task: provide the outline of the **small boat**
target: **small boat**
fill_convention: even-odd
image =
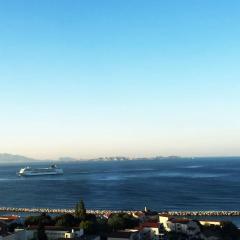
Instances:
[[[33,168],[28,166],[24,168],[21,168],[18,173],[19,176],[34,176],[51,175],[58,175],[63,174],[63,169],[59,168],[55,165],[51,165],[50,167],[44,168]]]

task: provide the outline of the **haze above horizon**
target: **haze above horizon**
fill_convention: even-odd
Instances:
[[[62,0],[22,1],[0,1],[0,85],[1,89],[0,100],[1,117],[0,122],[0,152],[7,152],[37,158],[57,158],[61,156],[67,156],[75,158],[93,158],[101,156],[116,156],[145,157],[157,155],[202,156],[240,156],[240,110],[240,74],[239,70],[240,54],[240,14],[240,2],[236,0],[229,2],[216,0],[210,1],[139,1],[135,0],[129,1],[66,1]]]

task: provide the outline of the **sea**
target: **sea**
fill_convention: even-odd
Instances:
[[[38,162],[15,164],[0,164],[0,207],[11,207],[66,208],[74,208],[76,203],[83,198],[87,209],[131,210],[142,210],[145,206],[150,209],[158,211],[189,210],[240,210],[240,158],[235,157],[231,158],[176,158],[160,159],[112,161],[94,161],[62,162],[58,163],[59,167],[63,168],[65,174],[56,176],[48,176],[20,177],[16,174],[19,169],[27,165],[34,167],[45,167],[53,162]],[[230,220],[240,226],[240,217],[224,217],[224,220]],[[214,217],[214,219],[223,219],[220,217]]]

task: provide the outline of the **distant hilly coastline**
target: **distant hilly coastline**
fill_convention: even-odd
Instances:
[[[5,153],[0,153],[0,163],[22,163],[26,162],[41,161],[36,159],[25,157],[26,156],[16,155]]]
[[[102,162],[109,161],[117,161],[138,160],[157,160],[186,159],[204,159],[208,158],[217,159],[227,159],[225,158],[232,159],[239,159],[240,157],[234,156],[236,157],[229,157],[231,156],[226,157],[222,156],[214,157],[190,157],[170,156],[158,156],[146,158],[146,157],[139,158],[119,157],[103,157],[88,159],[80,159],[68,157],[61,157],[57,159],[38,159],[27,157],[20,155],[15,155],[7,153],[0,153],[0,163],[2,164],[9,163],[7,164],[16,163],[30,163],[36,162],[34,163],[41,162],[46,162],[65,163],[69,162],[90,161],[104,161]]]
[[[91,159],[79,159],[68,157],[61,157],[58,159],[38,159],[27,157],[20,155],[15,155],[7,153],[0,153],[0,163],[17,163],[36,162],[47,162],[51,161],[58,162],[69,162],[88,161],[119,161],[134,160],[138,160],[157,159],[167,159],[172,158],[177,159],[175,158],[181,158],[177,156],[172,156],[164,157],[160,156],[148,158],[138,158],[118,157],[103,157]]]
[[[8,164],[15,163],[19,163],[36,162],[50,162],[55,161],[57,160],[47,159],[37,159],[24,156],[20,155],[16,155],[7,153],[0,153],[0,163],[10,163]]]

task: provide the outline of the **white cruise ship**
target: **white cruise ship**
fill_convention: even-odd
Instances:
[[[18,173],[19,176],[33,176],[50,175],[56,175],[63,174],[63,169],[59,168],[55,165],[51,165],[50,167],[46,168],[32,168],[28,166],[28,167],[23,168],[22,167]]]

